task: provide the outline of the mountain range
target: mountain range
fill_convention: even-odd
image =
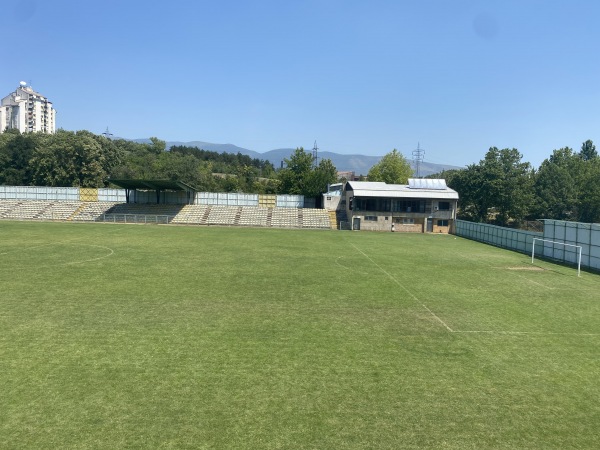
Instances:
[[[290,148],[286,148],[276,149],[261,153],[231,144],[218,144],[199,141],[181,142],[171,141],[167,143],[167,149],[173,146],[179,146],[196,147],[200,149],[222,153],[238,153],[262,160],[268,160],[277,168],[281,167],[284,159],[289,158],[296,149]],[[372,166],[379,162],[382,156],[371,156],[356,154],[341,154],[332,152],[322,151],[318,153],[318,158],[323,158],[330,159],[338,171],[353,171],[357,175],[366,175]],[[437,164],[425,161],[422,161],[420,165],[420,175],[425,176],[441,172],[442,170],[459,169],[462,167],[443,164]],[[149,143],[150,141],[146,139],[137,139],[134,141],[142,143]],[[414,170],[414,162],[407,158]]]

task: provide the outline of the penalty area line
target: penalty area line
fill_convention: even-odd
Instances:
[[[434,318],[441,324],[450,332],[454,332],[452,328],[447,325],[443,320],[432,311],[420,300],[410,291],[402,284],[392,275],[377,263],[365,253],[355,245],[351,243],[352,246],[365,257],[381,271],[385,274],[395,283],[401,288],[427,311],[428,311],[433,318]]]

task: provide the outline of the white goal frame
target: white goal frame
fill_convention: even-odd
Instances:
[[[531,263],[534,264],[535,248],[535,241],[546,242],[561,245],[567,247],[572,247],[578,249],[577,256],[577,276],[580,277],[580,272],[582,253],[582,246],[579,245],[569,244],[562,242],[556,241],[540,238],[533,238],[532,245]]]

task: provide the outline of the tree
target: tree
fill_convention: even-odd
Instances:
[[[458,218],[475,222],[486,222],[488,219],[489,210],[493,207],[492,200],[486,193],[484,172],[482,165],[470,164],[467,168],[456,171],[451,176],[446,179],[448,186],[459,193],[458,212]]]
[[[94,187],[103,186],[104,182],[108,175],[108,170],[112,164],[102,146],[89,132],[80,132],[76,133],[60,130],[55,135],[44,135],[33,152],[30,162],[33,173],[33,182],[38,185],[70,187],[68,186]]]
[[[0,184],[15,185],[30,185],[32,181],[32,177],[30,160],[37,143],[44,135],[37,133],[28,133],[22,134],[16,129],[9,129],[4,133],[0,134]]]
[[[166,147],[166,142],[157,138],[158,137],[150,137],[151,144],[146,144],[148,148],[148,149],[151,153],[160,154],[165,151]]]
[[[384,182],[388,184],[406,184],[413,171],[409,163],[404,156],[395,149],[393,151],[387,154],[376,164],[369,170],[367,177],[369,181],[377,181]]]
[[[535,199],[532,213],[535,218],[544,218],[562,220],[574,220],[578,217],[579,189],[578,173],[583,163],[579,156],[574,153],[572,149],[566,147],[554,151],[550,158],[543,161],[534,178],[534,185]]]
[[[277,176],[280,182],[280,193],[302,195],[307,191],[307,184],[309,176],[312,170],[313,159],[311,154],[307,152],[301,147],[296,149],[289,159],[285,157],[284,162],[286,167],[280,170]]]
[[[579,174],[579,209],[578,220],[582,222],[595,223],[600,223],[600,158],[596,157],[586,161],[582,164],[582,168]]]
[[[533,171],[528,163],[521,162],[522,155],[515,149],[499,149],[492,146],[478,165],[473,164],[462,170],[453,174],[449,181],[448,185],[459,193],[459,217],[480,222],[493,222],[504,227],[510,223],[519,223],[528,216],[533,200]]]
[[[321,160],[317,167],[313,167],[313,156],[301,147],[296,149],[289,159],[284,159],[286,167],[278,172],[277,177],[279,181],[279,193],[302,195],[309,197],[315,197],[326,191],[327,184],[334,183],[337,179],[337,170],[330,159]]]
[[[582,160],[587,161],[594,159],[598,157],[598,154],[595,146],[591,140],[586,140],[582,145],[579,155]]]
[[[510,222],[520,223],[528,214],[533,200],[533,174],[530,164],[521,162],[522,156],[517,149],[505,149],[499,150],[494,146],[488,152],[482,162],[484,185],[487,189],[485,193],[490,199],[496,211],[495,223],[505,227]]]
[[[327,191],[328,185],[337,182],[337,170],[330,159],[322,159],[317,167],[312,170],[307,181],[307,189],[305,195],[309,197],[316,197]]]

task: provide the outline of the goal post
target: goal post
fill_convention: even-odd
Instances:
[[[582,254],[582,246],[578,245],[570,244],[564,242],[556,241],[540,238],[533,238],[532,245],[531,263],[534,264],[535,253],[535,249],[536,241],[540,242],[543,247],[543,243],[552,243],[553,245],[557,245],[565,247],[571,247],[575,249],[576,253],[577,275],[580,276],[580,270]]]

